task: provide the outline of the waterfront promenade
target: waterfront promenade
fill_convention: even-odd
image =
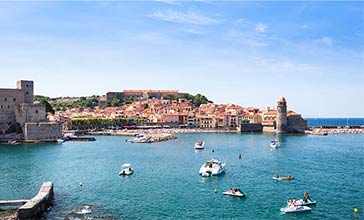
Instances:
[[[133,136],[137,134],[143,133],[144,134],[155,134],[162,133],[171,134],[192,133],[234,133],[238,132],[237,130],[219,129],[203,129],[195,128],[191,129],[173,128],[162,128],[158,129],[131,129],[125,130],[127,129],[119,130],[106,130],[102,131],[86,132],[87,134],[94,135],[105,135],[126,136]]]
[[[236,133],[240,131],[232,129],[205,129],[195,128],[191,129],[183,128],[162,128],[160,129],[135,129],[125,130],[127,129],[119,130],[109,130],[99,131],[85,132],[86,134],[95,135],[104,135],[127,136],[134,136],[141,133],[146,134],[154,134],[163,133],[172,134],[205,133]],[[328,127],[311,127],[307,130],[306,130],[305,134],[314,135],[342,134],[364,134],[364,127],[358,126],[332,126]]]

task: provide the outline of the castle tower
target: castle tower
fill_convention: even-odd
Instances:
[[[29,104],[33,104],[34,100],[34,83],[33,81],[29,81],[21,80],[22,81],[17,81],[17,89],[23,90],[24,94],[24,102]]]
[[[286,101],[284,97],[280,97],[277,103],[277,110],[276,127],[276,133],[280,134],[284,133],[287,133],[287,105]]]

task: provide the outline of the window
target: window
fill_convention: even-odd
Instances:
[[[4,98],[5,101],[7,101],[7,98]]]
[[[28,83],[27,85],[26,83],[26,87],[29,87]]]
[[[27,90],[26,95],[29,95],[29,92]]]
[[[35,113],[38,114],[38,110],[36,110]]]
[[[8,109],[10,108],[9,104],[8,107],[7,105]]]
[[[16,100],[16,98],[13,98],[14,103]]]

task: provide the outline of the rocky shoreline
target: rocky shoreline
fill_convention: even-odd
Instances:
[[[6,210],[4,211],[0,211],[0,219],[3,220],[17,220],[16,211],[17,210]]]
[[[167,134],[163,133],[164,134],[147,134],[149,135],[144,134],[143,137],[144,138],[137,138],[130,140],[129,141],[129,142],[134,143],[152,143],[165,141],[177,139],[177,137],[171,134]]]

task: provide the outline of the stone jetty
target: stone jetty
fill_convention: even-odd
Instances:
[[[129,140],[129,142],[134,143],[152,143],[165,141],[177,139],[177,137],[171,134],[147,134],[149,135],[144,135],[144,138],[134,138],[136,139]]]
[[[321,126],[323,127],[312,127],[308,130],[306,130],[305,134],[319,135],[338,134],[364,134],[364,127],[360,126],[350,126],[352,127],[347,126],[339,127],[341,126],[329,127],[325,127]]]
[[[52,205],[54,193],[53,190],[53,182],[44,182],[41,187],[37,195],[29,200],[8,200],[0,201],[0,206],[10,206],[23,205],[16,210],[11,210],[3,212],[0,212],[0,219],[5,220],[35,220],[39,219],[42,214],[47,211],[50,206]]]

